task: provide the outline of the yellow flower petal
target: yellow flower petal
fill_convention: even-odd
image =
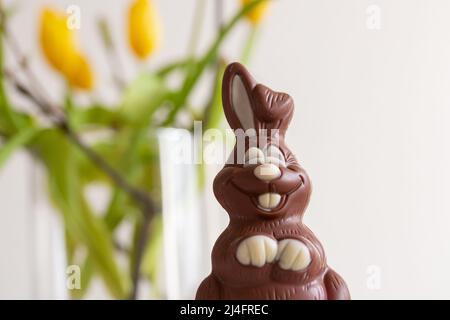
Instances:
[[[46,9],[42,12],[41,19],[41,23],[40,36],[41,46],[48,61],[56,70],[63,71],[66,67],[67,56],[77,51],[74,37],[70,30],[66,27],[66,19],[65,15],[62,15],[57,12],[50,9]]]
[[[85,56],[80,53],[74,31],[67,27],[67,15],[53,9],[46,8],[41,12],[39,38],[42,50],[49,64],[62,74],[71,85],[84,89],[89,89],[93,87],[93,73]]]
[[[66,76],[68,81],[71,86],[87,90],[92,89],[94,85],[94,75],[86,57],[82,55],[77,55],[71,63],[71,69],[67,71]]]
[[[261,2],[246,14],[246,16],[251,23],[256,24],[260,23],[266,14],[269,7],[270,1],[266,0]],[[250,3],[255,0],[239,0],[241,1],[241,5],[244,6]]]
[[[156,9],[152,1],[148,0],[135,0],[130,7],[128,21],[128,33],[130,46],[135,54],[142,59],[146,58],[154,52],[159,47],[160,43],[161,26],[159,17]]]

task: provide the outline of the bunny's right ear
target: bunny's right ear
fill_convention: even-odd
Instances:
[[[249,129],[256,129],[253,104],[251,96],[252,91],[256,85],[256,82],[244,66],[236,62],[228,66],[225,71],[222,86],[222,101],[225,115],[230,126],[233,130],[242,129],[245,131]]]

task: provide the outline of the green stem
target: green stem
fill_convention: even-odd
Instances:
[[[198,61],[196,65],[193,66],[191,71],[186,76],[180,93],[175,99],[173,108],[166,119],[163,123],[163,126],[167,126],[173,123],[178,112],[183,106],[187,98],[208,64],[214,59],[220,46],[226,37],[243,16],[250,11],[261,2],[267,0],[255,0],[242,8],[222,29],[214,42],[202,59]]]
[[[64,106],[66,113],[70,113],[69,114],[73,111],[74,107],[74,103],[73,98],[71,87],[68,85],[67,85],[65,94],[64,99]]]
[[[31,127],[30,128],[24,129],[19,132],[10,138],[5,144],[1,146],[0,151],[0,169],[8,158],[19,148],[23,146],[28,144],[41,130],[37,128]]]
[[[195,6],[193,18],[192,27],[190,38],[188,44],[188,56],[195,56],[196,49],[197,49],[203,24],[205,15],[206,0],[197,0]]]
[[[250,60],[254,48],[259,36],[259,30],[258,25],[252,25],[247,36],[247,40],[243,49],[242,53],[241,60],[243,64],[247,64]]]
[[[182,69],[186,68],[195,61],[191,58],[188,58],[188,59],[181,60],[165,65],[157,70],[156,73],[159,77],[164,77],[168,75],[172,72],[178,69]]]
[[[4,85],[4,40],[6,17],[3,6],[3,2],[0,2],[0,116],[4,117],[4,119],[0,119],[0,127],[6,131],[12,131],[13,134],[20,126],[20,125],[15,118],[8,99]],[[6,126],[8,128],[2,128]],[[2,123],[5,121],[7,123]]]
[[[219,59],[218,64],[216,70],[216,74],[213,88],[212,93],[207,105],[204,110],[203,119],[203,129],[205,130],[217,127],[223,115],[221,104],[222,82],[223,75],[226,67],[226,63],[223,59]]]
[[[110,27],[106,18],[99,18],[97,25],[107,57],[107,60],[109,64],[112,75],[112,80],[119,90],[124,89],[126,84],[125,80],[121,77],[123,68],[114,42],[111,33]]]

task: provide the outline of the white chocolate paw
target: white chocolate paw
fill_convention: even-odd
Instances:
[[[250,265],[258,267],[264,266],[264,264],[273,262],[277,254],[277,241],[273,239],[266,236],[260,235],[256,235],[245,239],[240,243],[237,249],[236,253],[236,257],[239,262],[244,265]]]
[[[278,261],[280,267],[285,270],[289,270],[298,271],[306,268],[310,264],[311,260],[310,253],[306,245],[302,242],[298,240],[292,239],[284,239],[278,243],[278,251],[276,257]]]

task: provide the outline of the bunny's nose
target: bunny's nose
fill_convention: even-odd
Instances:
[[[275,165],[270,163],[266,163],[258,166],[254,169],[254,175],[259,179],[265,181],[270,181],[279,178],[281,175],[281,171],[278,166]]]

